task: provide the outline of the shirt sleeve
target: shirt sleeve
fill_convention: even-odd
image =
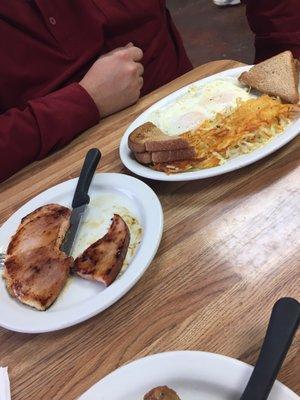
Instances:
[[[0,115],[0,182],[4,180],[34,160],[42,159],[50,152],[61,148],[83,131],[98,123],[100,118],[99,112],[94,102],[85,89],[77,83],[73,83],[61,89],[46,96],[28,102],[25,108],[13,108]]]
[[[299,0],[262,0],[258,1],[250,0],[246,0],[246,11],[248,20],[250,27],[255,34],[255,40],[256,56],[255,63],[275,55],[283,51],[288,50],[292,51],[295,58],[300,58],[300,25]]]

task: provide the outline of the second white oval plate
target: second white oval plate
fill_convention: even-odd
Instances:
[[[222,165],[216,167],[168,175],[164,172],[156,171],[148,167],[137,162],[133,156],[127,144],[129,134],[136,128],[149,120],[149,115],[163,107],[174,102],[188,91],[191,86],[199,87],[206,83],[211,82],[217,79],[229,77],[236,78],[243,72],[249,70],[250,66],[246,66],[228,70],[208,77],[188,85],[172,93],[154,104],[139,116],[127,129],[122,138],[119,151],[122,162],[129,170],[138,175],[150,179],[164,181],[187,181],[207,178],[219,175],[239,169],[255,162],[267,156],[282,147],[296,137],[300,131],[300,118],[292,123],[287,129],[261,148],[257,149],[250,153],[233,158]]]
[[[154,387],[166,385],[175,390],[182,400],[239,400],[252,372],[252,367],[240,361],[221,355],[197,351],[176,351],[157,354],[143,358],[121,367],[104,378],[81,396],[79,400],[142,400],[144,395]],[[299,400],[298,396],[280,382],[276,381],[267,400]]]
[[[151,262],[156,253],[161,239],[163,228],[163,215],[161,205],[155,193],[143,182],[135,178],[123,174],[109,173],[95,174],[89,192],[91,200],[86,218],[85,231],[79,234],[78,241],[75,245],[80,253],[85,247],[103,235],[108,227],[111,216],[115,211],[122,216],[126,215],[133,216],[138,222],[142,229],[140,241],[135,253],[131,258],[127,267],[108,288],[101,284],[76,277],[70,277],[65,287],[53,305],[46,312],[39,311],[22,304],[7,293],[4,280],[0,278],[0,326],[15,331],[26,333],[37,333],[53,331],[71,326],[83,321],[103,311],[123,296],[138,280],[143,274]],[[35,197],[23,206],[6,221],[0,229],[0,251],[5,251],[12,235],[14,234],[22,218],[40,206],[51,203],[57,203],[70,208],[78,178],[61,183],[43,192]],[[84,243],[85,239],[89,243]]]

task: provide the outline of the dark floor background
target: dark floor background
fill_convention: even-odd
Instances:
[[[194,66],[197,66],[206,62],[219,59],[232,59],[251,64],[253,63],[254,57],[253,35],[249,28],[245,14],[245,7],[241,5],[226,7],[219,7],[215,5],[212,0],[167,0],[167,5],[181,34],[188,54]]]

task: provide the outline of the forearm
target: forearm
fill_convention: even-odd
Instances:
[[[58,91],[41,98],[29,101],[27,107],[23,110],[15,108],[11,109],[0,115],[0,181],[2,181],[28,164],[33,161],[45,157],[49,152],[62,147],[68,143],[81,132],[96,124],[99,120],[99,113],[97,108],[92,99],[81,86],[76,83],[68,86]]]

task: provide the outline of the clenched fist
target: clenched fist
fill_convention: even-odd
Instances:
[[[116,49],[102,56],[97,60],[79,83],[89,94],[93,99],[97,106],[102,117],[112,114],[131,105],[137,101],[140,96],[140,91],[143,85],[143,77],[144,68],[140,62],[143,56],[142,50],[129,43],[127,46]]]

